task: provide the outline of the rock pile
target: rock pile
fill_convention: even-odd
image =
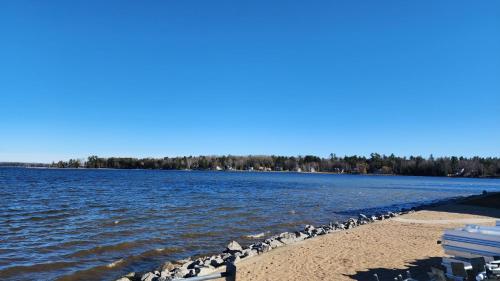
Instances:
[[[269,251],[273,249],[329,233],[350,229],[362,225],[386,219],[413,212],[416,209],[404,209],[398,212],[390,212],[368,216],[363,214],[359,214],[358,218],[351,218],[344,222],[331,222],[327,225],[323,225],[316,227],[307,224],[302,231],[290,232],[284,232],[278,235],[271,236],[263,241],[243,247],[237,241],[231,241],[226,248],[221,254],[200,258],[193,260],[189,259],[181,260],[174,262],[167,262],[155,271],[142,273],[135,273],[133,272],[115,281],[169,281],[181,278],[186,278],[201,275],[206,275],[212,273],[220,267],[229,262],[236,263],[243,259],[246,259]]]

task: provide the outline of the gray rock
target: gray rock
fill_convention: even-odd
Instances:
[[[220,257],[214,257],[214,258],[210,260],[210,264],[211,266],[218,267],[224,264],[224,260]]]
[[[129,272],[129,273],[123,276],[124,277],[125,277],[132,281],[140,281],[142,276],[143,275],[147,272]]]
[[[278,240],[276,239],[271,239],[271,240],[267,242],[266,240],[266,242],[271,248],[272,249],[283,246],[284,244]]]
[[[177,268],[172,271],[172,275],[171,276],[175,278],[182,278],[189,274],[189,271],[186,266],[185,268],[184,266],[182,267]]]
[[[122,277],[122,278],[124,277],[130,279],[128,280],[136,281],[141,279],[139,278],[143,275],[140,273],[135,272],[131,272],[127,274]]]
[[[158,276],[151,272],[149,272],[143,275],[142,276],[140,280],[143,281],[151,281],[155,280]]]
[[[358,220],[354,219],[355,218],[352,218],[348,219],[344,224],[345,229],[350,229],[357,226],[358,224]]]
[[[271,250],[271,246],[269,244],[263,243],[260,251],[259,252],[263,253],[267,252]]]
[[[261,242],[252,246],[253,249],[257,250],[259,254],[267,252],[272,248],[266,243]]]
[[[288,232],[284,232],[280,234],[279,233],[278,238],[290,238],[295,237],[295,234],[293,233]]]
[[[130,279],[126,277],[123,277],[116,280],[117,281],[130,281]]]
[[[166,270],[161,272],[160,273],[160,277],[169,277],[171,276],[171,272]]]
[[[210,266],[211,264],[212,259],[216,257],[207,257],[209,258],[205,258],[203,261],[203,265],[206,266]]]
[[[244,249],[242,253],[242,257],[241,255],[240,258],[246,258],[258,255],[258,251],[254,249],[250,249],[250,248],[248,249]]]
[[[210,266],[207,267],[203,266],[204,267],[199,267],[195,268],[196,276],[205,275],[213,273],[215,270],[215,268]]]
[[[315,227],[311,225],[306,225],[304,229],[304,232],[308,234],[310,236],[314,236],[314,233]]]
[[[185,264],[190,262],[193,260],[190,258],[185,258],[187,259],[182,259],[177,261],[177,262],[174,263],[178,264]]]
[[[325,230],[326,234],[327,233],[333,228],[329,226],[331,225],[322,225],[321,228]]]
[[[161,276],[155,281],[172,281],[173,279],[171,277],[167,276]]]
[[[236,252],[232,255],[235,257],[241,257],[243,255],[242,252]]]
[[[159,271],[161,272],[166,271],[170,271],[177,267],[171,262],[166,262],[161,266],[159,267]]]
[[[194,269],[189,269],[189,270],[188,274],[183,277],[187,277],[185,278],[189,277],[195,277],[196,275],[196,269],[192,268]]]
[[[188,264],[186,268],[188,269],[192,269],[196,266],[203,265],[203,261],[199,259],[196,260],[189,263]]]
[[[370,220],[367,216],[363,214],[359,214],[358,219],[362,221],[368,221]]]
[[[314,231],[314,234],[317,235],[322,235],[326,234],[325,228],[324,230],[321,226],[320,228],[316,228]]]
[[[227,262],[236,263],[240,261],[240,257],[236,256],[231,256],[229,257],[223,261]]]
[[[285,232],[280,234],[278,239],[279,239],[280,242],[286,245],[294,243],[297,241],[297,237],[295,233]]]
[[[308,235],[306,233],[297,231],[296,233],[295,231],[296,239],[297,241],[301,241],[307,239],[308,237]]]
[[[231,241],[227,246],[225,252],[232,253],[237,252],[241,252],[243,250],[241,246],[238,242],[234,241]]]

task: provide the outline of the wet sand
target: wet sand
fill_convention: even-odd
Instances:
[[[458,227],[471,223],[485,225],[494,225],[495,218],[500,219],[500,209],[489,208],[460,204],[449,204],[420,211],[395,218],[357,227],[350,230],[329,234],[286,246],[238,263],[238,280],[247,281],[278,280],[365,280],[372,281],[374,272],[378,274],[381,280],[390,280],[409,269],[414,277],[428,280],[426,273],[431,265],[440,263],[440,258],[445,255],[441,245],[436,242],[440,240],[444,229]],[[493,206],[500,203],[495,200]]]

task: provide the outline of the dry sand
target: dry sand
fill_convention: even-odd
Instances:
[[[273,250],[269,252],[250,259],[244,260],[237,264],[238,272],[237,281],[289,280],[365,280],[372,281],[374,272],[378,274],[381,280],[390,280],[409,269],[413,275],[421,280],[428,280],[426,273],[431,265],[440,263],[440,257],[444,256],[444,251],[436,241],[440,240],[444,229],[462,226],[466,223],[475,223],[485,225],[494,225],[495,218],[500,218],[500,210],[459,204],[454,204],[432,208],[401,216],[396,219],[385,220],[362,226],[350,230],[325,235]]]

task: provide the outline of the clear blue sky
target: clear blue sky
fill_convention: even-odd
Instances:
[[[399,1],[218,1],[214,0],[136,1],[15,1],[0,2],[0,161],[48,161],[93,155],[146,157],[210,154],[269,154],[326,156],[330,153],[367,155],[371,152],[404,155],[461,155],[500,156],[500,1]]]

